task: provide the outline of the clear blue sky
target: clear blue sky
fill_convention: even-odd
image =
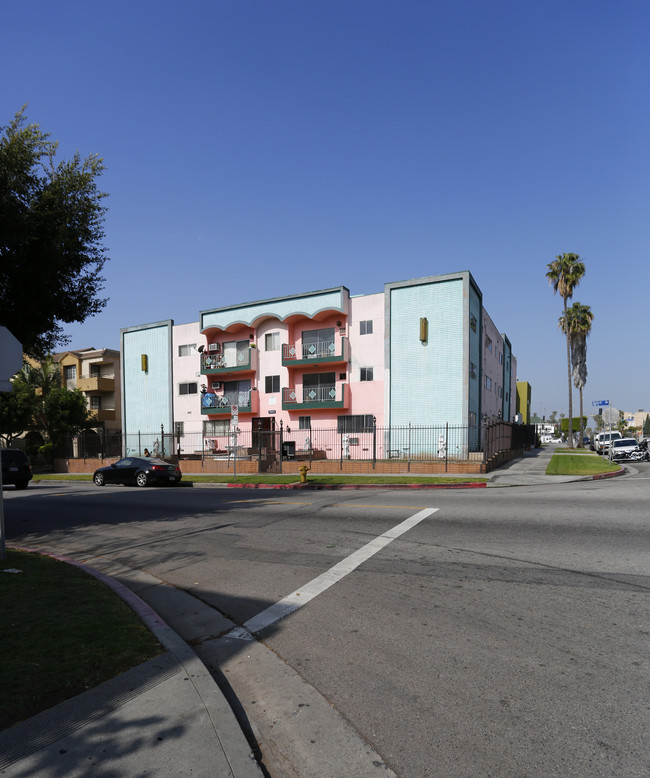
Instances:
[[[436,1],[382,0],[156,0],[4,0],[0,5],[0,125],[27,102],[27,117],[60,140],[60,157],[99,152],[108,168],[101,180],[107,198],[105,293],[111,300],[102,315],[69,329],[70,347],[119,347],[119,328],[170,318],[179,324],[198,320],[199,310],[344,284],[354,294],[379,292],[385,282],[468,269],[483,291],[484,304],[500,331],[508,333],[518,360],[518,378],[533,384],[533,410],[567,412],[566,350],[556,322],[563,309],[545,279],[546,264],[563,251],[579,253],[588,270],[573,299],[591,306],[596,318],[588,344],[588,378],[584,401],[609,399],[622,410],[650,409],[649,302],[650,108],[650,4],[645,0]]]

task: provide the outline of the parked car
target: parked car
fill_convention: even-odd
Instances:
[[[612,441],[619,440],[623,437],[619,431],[613,431],[615,432],[600,433],[594,437],[594,450],[598,453],[603,453],[607,452]]]
[[[32,477],[32,470],[28,459],[24,452],[18,449],[8,448],[1,450],[2,468],[2,481],[3,485],[14,485],[16,489],[26,489]]]
[[[637,440],[632,438],[621,438],[613,441],[612,440],[610,452],[612,458],[625,458],[632,452],[637,450],[638,446]]]
[[[93,480],[96,485],[101,486],[108,484],[132,484],[141,487],[153,484],[177,484],[181,481],[182,475],[180,468],[176,465],[170,464],[160,459],[140,457],[126,457],[108,466],[101,467],[94,472]]]

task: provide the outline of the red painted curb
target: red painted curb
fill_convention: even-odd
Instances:
[[[285,484],[249,484],[229,483],[225,485],[229,488],[254,489],[282,489],[286,490],[299,489],[328,490],[365,489],[448,489],[483,488],[487,487],[487,482],[475,483],[427,484],[351,484],[319,484],[311,482],[306,484],[297,483]]]
[[[624,467],[622,467],[617,471],[609,473],[597,474],[593,475],[593,480],[600,480],[608,478],[616,477],[622,475],[626,472]]]

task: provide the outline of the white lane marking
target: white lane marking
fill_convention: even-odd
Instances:
[[[397,538],[437,511],[439,509],[423,509],[365,545],[302,587],[247,621],[243,625],[229,632],[225,637],[252,641],[254,635],[275,622],[287,616],[336,583]]]

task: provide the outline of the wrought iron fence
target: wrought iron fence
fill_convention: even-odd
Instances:
[[[472,461],[484,464],[503,453],[521,450],[535,445],[534,425],[518,425],[503,421],[485,424],[480,427],[451,425],[429,426],[410,425],[397,427],[378,427],[372,422],[354,429],[283,426],[271,429],[272,419],[267,419],[265,428],[240,430],[231,426],[229,420],[176,423],[174,431],[140,432],[131,434],[87,432],[64,441],[56,449],[56,456],[71,458],[105,458],[148,454],[165,458],[198,459],[257,460],[269,467],[272,461],[293,460],[319,460],[358,461],[416,463],[437,462],[446,464]]]

